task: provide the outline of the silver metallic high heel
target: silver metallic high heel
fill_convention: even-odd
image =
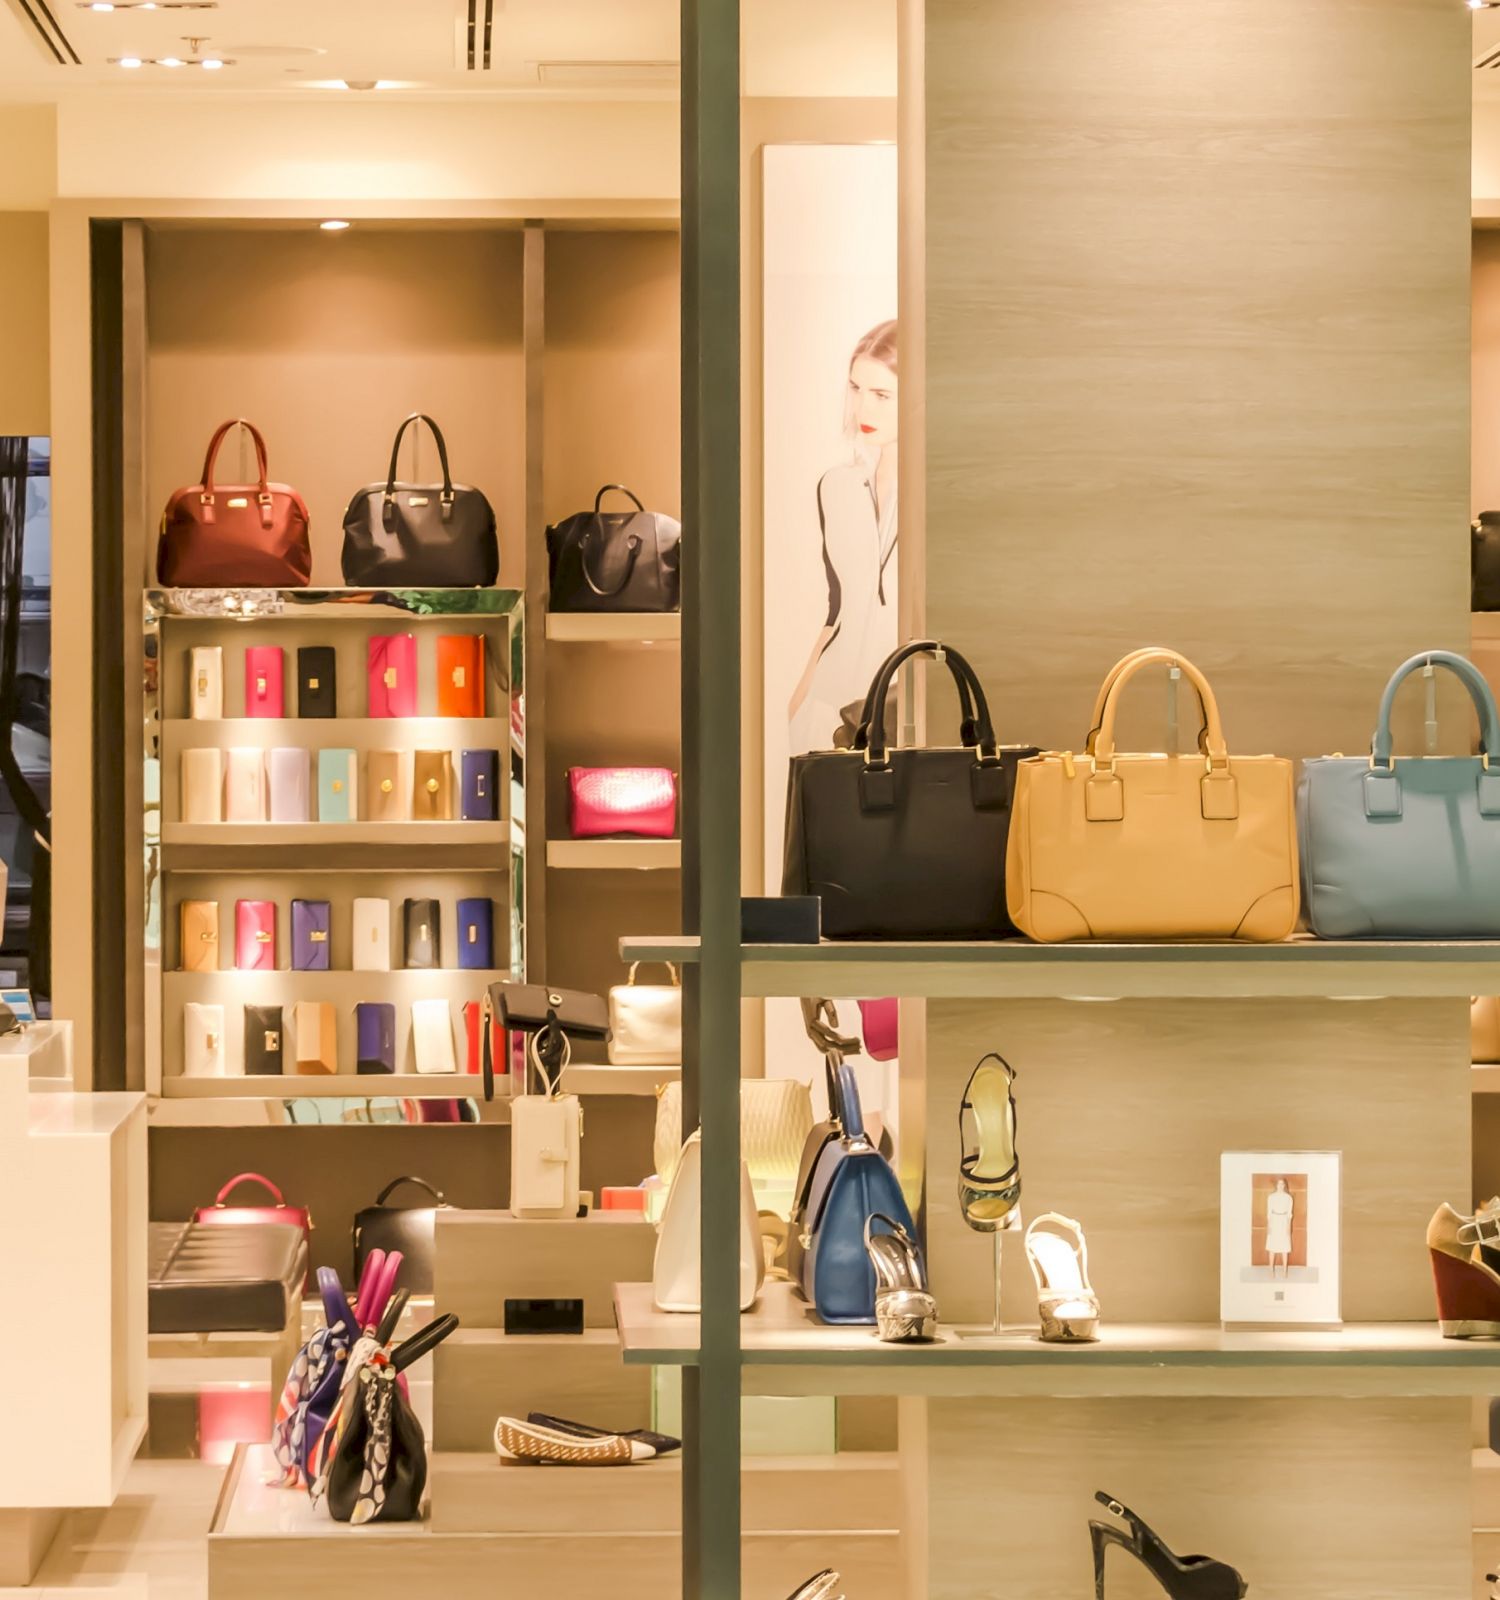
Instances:
[[[1057,1213],[1045,1213],[1034,1220],[1026,1232],[1026,1253],[1037,1286],[1040,1322],[1040,1338],[1045,1342],[1097,1342],[1100,1316],[1099,1300],[1088,1279],[1087,1243],[1080,1223]]]
[[[842,1594],[834,1594],[841,1582],[840,1574],[831,1569],[825,1569],[805,1582],[790,1596],[788,1600],[846,1600]]]
[[[929,1290],[919,1248],[905,1228],[898,1222],[881,1212],[867,1217],[864,1230],[864,1244],[876,1276],[875,1311],[878,1336],[882,1342],[926,1342],[936,1338],[938,1318],[936,1303]],[[874,1231],[878,1222],[886,1231]]]

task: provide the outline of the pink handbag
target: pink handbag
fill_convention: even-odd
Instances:
[[[235,965],[241,971],[274,971],[276,967],[276,906],[272,901],[237,900],[235,912]]]
[[[248,646],[245,652],[245,716],[280,718],[284,716],[284,651],[280,646]]]
[[[417,710],[416,642],[414,634],[372,635],[368,645],[368,713],[370,717],[415,717]]]
[[[201,1225],[273,1224],[297,1228],[310,1248],[310,1231],[314,1225],[308,1208],[287,1205],[281,1192],[266,1176],[253,1172],[244,1172],[230,1179],[220,1190],[212,1206],[201,1206],[195,1210],[192,1221]],[[268,1191],[275,1205],[227,1206],[225,1201],[235,1188],[246,1182],[258,1184]]]
[[[626,835],[653,838],[672,838],[676,828],[676,776],[666,768],[572,768],[568,770],[570,832],[574,838]]]
[[[894,997],[858,1001],[861,1017],[864,1048],[866,1056],[878,1061],[888,1061],[896,1058],[898,1051],[898,1002]]]

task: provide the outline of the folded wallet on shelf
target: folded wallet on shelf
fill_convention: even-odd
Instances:
[[[426,1074],[455,1073],[456,1067],[449,1001],[442,998],[414,1000],[411,1007],[414,1062],[417,1072]]]
[[[358,764],[357,753],[351,748],[322,749],[318,754],[319,793],[318,818],[319,822],[351,822],[357,820],[357,780]]]
[[[215,972],[220,969],[219,948],[219,907],[216,901],[183,901],[180,905],[180,970],[187,972]]]
[[[460,816],[463,821],[494,821],[498,819],[499,765],[499,750],[474,749],[461,751]]]
[[[282,1007],[277,1005],[248,1005],[244,1006],[244,1068],[247,1075],[282,1075],[284,1068]]]
[[[390,971],[390,903],[387,899],[359,897],[353,900],[352,921],[352,968],[357,971]]]
[[[276,907],[273,901],[237,900],[235,911],[236,967],[242,971],[274,971],[276,967]]]
[[[218,719],[223,717],[223,652],[221,646],[195,646],[190,649],[188,702],[190,719]]]
[[[337,713],[336,678],[336,652],[332,646],[302,646],[297,652],[298,716],[302,718],[334,718]]]
[[[408,812],[402,777],[403,752],[392,750],[374,750],[367,755],[364,791],[366,820],[383,822],[406,821]]]
[[[487,897],[459,899],[457,906],[459,943],[458,966],[462,969],[489,969],[493,967],[493,900]]]
[[[265,751],[258,747],[240,747],[225,750],[224,819],[232,823],[261,822],[266,821]]]
[[[216,823],[223,820],[223,771],[222,752],[219,748],[201,747],[182,750],[180,764],[180,816],[183,823]]]
[[[330,964],[330,941],[331,907],[329,901],[293,899],[291,910],[292,941],[291,966],[294,971],[328,971]]]
[[[338,1071],[336,1011],[333,1005],[327,1002],[303,1001],[295,1004],[296,1058],[296,1073],[303,1075],[334,1074]]]
[[[396,1019],[395,1006],[387,1002],[359,1002],[355,1008],[357,1039],[357,1072],[362,1075],[393,1074],[396,1070]]]
[[[274,823],[306,823],[310,816],[310,785],[311,759],[309,750],[297,747],[272,748],[267,754],[269,798],[269,820]]]
[[[227,1075],[227,1055],[224,1038],[224,1009],[223,1005],[186,1002],[183,1008],[183,1072],[188,1077],[214,1077]]]
[[[284,651],[280,646],[248,646],[245,651],[245,716],[250,717],[281,718],[284,714]]]
[[[444,717],[481,718],[485,715],[485,641],[483,634],[441,635],[437,640],[437,692],[438,714]]]
[[[441,936],[440,903],[436,898],[408,898],[403,902],[404,964],[405,969],[433,969],[441,966]]]
[[[368,716],[373,717],[413,717],[417,712],[416,640],[413,634],[373,635],[368,641]]]
[[[413,780],[411,814],[414,821],[451,821],[453,813],[453,777],[451,755],[447,750],[416,750],[413,755]]]

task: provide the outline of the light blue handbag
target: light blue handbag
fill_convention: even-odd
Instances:
[[[1500,938],[1500,715],[1488,684],[1473,663],[1451,652],[1433,651],[1413,656],[1392,675],[1383,694],[1370,757],[1325,757],[1305,762],[1299,792],[1299,825],[1305,904],[1312,930],[1322,938]],[[1454,671],[1468,690],[1480,718],[1481,754],[1469,757],[1395,757],[1392,752],[1391,711],[1398,688],[1410,674],[1429,665]]]

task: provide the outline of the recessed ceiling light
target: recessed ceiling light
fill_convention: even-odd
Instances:
[[[131,70],[140,68],[143,64],[141,58],[129,57],[119,59],[117,64],[122,68]]]
[[[326,232],[335,233],[347,230],[352,226],[348,220],[334,219],[329,219],[320,223],[320,229]]]
[[[179,11],[217,9],[219,0],[74,0],[78,8],[101,13],[135,11]]]
[[[180,68],[184,63],[180,58],[172,57],[166,57],[157,61],[157,65],[167,68]]]
[[[147,58],[127,56],[119,58],[110,58],[108,64],[129,70],[136,70],[144,67],[179,68],[191,65],[197,65],[210,70],[219,70],[236,65],[233,59],[217,58],[189,61],[179,57]]]
[[[225,65],[224,61],[218,58],[206,58],[202,60],[201,65],[204,70],[220,70]]]
[[[87,9],[97,12],[112,12],[115,8],[111,0],[92,0]]]

